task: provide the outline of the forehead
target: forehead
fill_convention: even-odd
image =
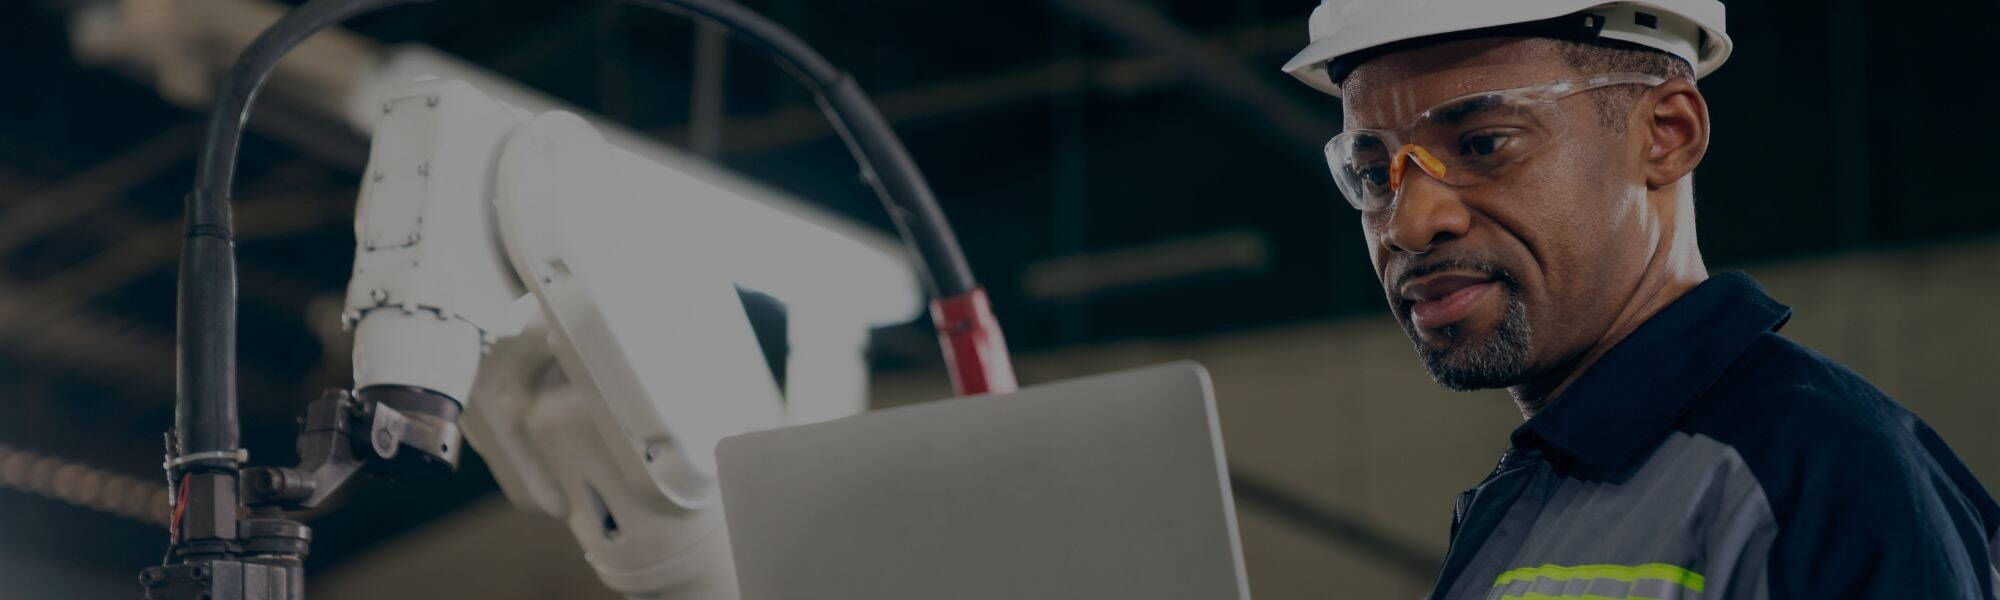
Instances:
[[[1363,63],[1342,82],[1342,103],[1346,129],[1396,127],[1436,104],[1471,93],[1532,85],[1575,76],[1575,70],[1562,58],[1551,41],[1526,38],[1482,38],[1447,42],[1386,54]]]

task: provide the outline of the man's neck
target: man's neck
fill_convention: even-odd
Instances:
[[[1602,338],[1591,346],[1582,356],[1566,365],[1550,370],[1546,373],[1523,384],[1508,388],[1525,419],[1530,418],[1554,401],[1594,363],[1642,324],[1705,279],[1707,273],[1703,270],[1697,277],[1681,277],[1654,283],[1642,289],[1646,292],[1624,311]]]
[[[1524,418],[1529,419],[1553,402],[1595,362],[1649,319],[1705,280],[1708,274],[1696,243],[1691,211],[1679,223],[1670,217],[1671,226],[1644,267],[1643,273],[1623,309],[1602,336],[1578,357],[1508,389]]]

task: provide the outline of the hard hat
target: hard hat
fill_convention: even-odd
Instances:
[[[1454,33],[1469,37],[1488,35],[1518,35],[1587,41],[1599,38],[1634,43],[1676,55],[1688,61],[1699,79],[1721,66],[1733,46],[1725,31],[1725,8],[1719,0],[1653,0],[1608,2],[1597,0],[1322,0],[1309,17],[1310,44],[1283,67],[1284,71],[1322,91],[1340,96],[1338,80],[1362,60],[1411,45],[1454,39]]]

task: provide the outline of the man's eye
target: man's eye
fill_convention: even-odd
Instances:
[[[1474,132],[1463,136],[1458,145],[1457,151],[1460,156],[1475,157],[1482,157],[1489,156],[1504,149],[1514,141],[1514,136],[1506,132],[1489,130]]]
[[[1373,186],[1385,186],[1389,183],[1390,174],[1387,165],[1373,165],[1363,166],[1358,169],[1357,173],[1362,181]]]

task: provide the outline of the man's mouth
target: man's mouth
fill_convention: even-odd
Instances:
[[[1413,326],[1420,330],[1431,330],[1454,324],[1468,317],[1480,302],[1499,287],[1499,281],[1491,275],[1453,271],[1425,276],[1402,285],[1399,296],[1409,302],[1409,313]]]

